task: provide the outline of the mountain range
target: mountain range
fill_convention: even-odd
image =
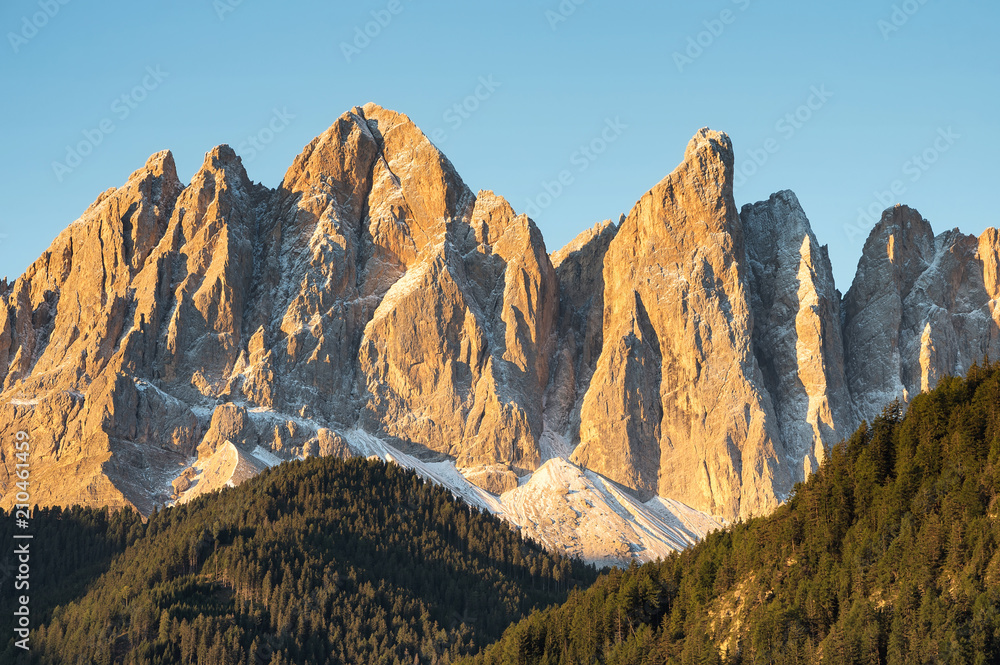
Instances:
[[[239,157],[226,145],[212,149],[188,185],[180,182],[170,151],[156,153],[120,187],[107,190],[16,280],[0,280],[0,440],[25,430],[32,441],[31,494],[39,505],[133,506],[143,513],[242,481],[284,460],[314,456],[377,456],[412,468],[475,505],[503,516],[535,540],[595,562],[656,558],[691,544],[724,523],[770,513],[822,463],[828,449],[897,398],[906,401],[985,357],[1000,358],[1000,233],[990,228],[978,238],[952,230],[937,235],[918,212],[900,204],[886,211],[865,242],[854,283],[843,297],[836,288],[829,259],[792,191],[738,209],[733,194],[733,147],[727,135],[703,128],[691,140],[680,164],[616,222],[602,222],[551,254],[534,222],[492,191],[471,192],[450,162],[408,117],[371,104],[352,109],[303,149],[275,190],[250,181]],[[15,504],[15,456],[0,449],[0,508]]]

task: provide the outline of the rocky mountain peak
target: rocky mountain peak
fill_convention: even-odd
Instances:
[[[186,191],[185,206],[204,206],[209,202],[214,201],[228,207],[232,207],[234,198],[240,199],[243,205],[251,208],[249,199],[254,195],[253,186],[246,172],[241,159],[228,145],[223,144],[214,148],[206,154],[201,167],[193,177]],[[246,223],[244,216],[230,219],[226,211],[220,211],[221,223]]]
[[[844,298],[844,335],[847,375],[857,418],[871,420],[888,401],[901,396],[904,400],[933,387],[942,376],[964,374],[972,364],[987,355],[996,358],[1000,348],[996,311],[995,268],[996,230],[988,230],[978,239],[953,230],[934,236],[930,224],[915,210],[901,204],[886,210],[865,244],[854,283]]]
[[[720,234],[713,238],[714,244],[727,243],[719,248],[725,252],[742,252],[742,232],[733,196],[733,168],[734,158],[731,141],[726,134],[703,127],[689,142],[683,162],[641,199],[621,224],[616,240],[622,244],[630,235],[640,242],[661,245],[667,237],[689,248],[702,242],[711,234]]]
[[[706,128],[702,128],[696,133],[687,146],[683,163],[677,168],[690,171],[690,175],[686,179],[706,189],[704,194],[706,202],[718,197],[716,192],[721,191],[722,198],[732,196],[734,162],[735,158],[732,143],[727,134]]]
[[[535,223],[490,189],[473,195],[451,163],[406,116],[369,103],[346,112],[300,152],[275,190],[250,182],[239,156],[225,144],[210,150],[188,186],[179,181],[171,153],[157,152],[120,187],[108,189],[19,279],[0,282],[0,439],[24,428],[33,433],[38,504],[134,505],[141,510],[215,489],[280,460],[319,454],[375,454],[418,469],[482,507],[501,513],[554,546],[611,556],[652,556],[704,532],[712,520],[677,540],[676,522],[702,512],[729,520],[767,513],[787,497],[794,483],[815,470],[830,446],[896,396],[909,397],[983,356],[1000,356],[1000,239],[994,228],[975,238],[953,231],[934,236],[927,221],[904,205],[888,210],[867,241],[851,291],[841,300],[828,259],[794,193],[784,190],[738,211],[733,195],[733,147],[724,133],[702,128],[689,142],[682,162],[617,221],[596,225],[550,256]],[[1,506],[12,504],[13,461],[0,452]]]
[[[778,503],[778,497],[790,487],[791,475],[782,463],[772,404],[760,387],[760,373],[750,342],[753,320],[747,293],[742,228],[732,194],[733,154],[728,136],[704,128],[691,140],[681,165],[639,200],[620,227],[605,255],[603,349],[581,409],[580,443],[572,459],[634,489],[674,497],[706,512],[731,517],[757,514]]]
[[[496,195],[492,190],[481,190],[477,196],[475,206],[472,213],[471,222],[478,243],[492,245],[499,241],[518,216],[508,201],[501,196]],[[528,225],[526,216],[521,224]]]
[[[748,244],[752,235],[757,246],[764,245],[764,239],[774,234],[811,234],[811,227],[795,193],[790,190],[782,190],[772,194],[767,200],[744,205],[741,210],[741,217]]]
[[[835,285],[827,248],[818,244],[807,217],[794,193],[786,190],[771,195],[768,200],[743,206],[740,216],[745,236],[748,285],[754,320],[753,336],[754,352],[762,373],[763,384],[771,398],[787,459],[802,460],[802,468],[794,470],[795,480],[804,479],[822,463],[827,449],[853,428],[853,416],[844,376],[844,361],[840,327],[840,294]]]
[[[368,127],[381,146],[381,159],[376,161],[374,177],[373,194],[382,204],[369,212],[374,218],[395,219],[402,213],[415,223],[410,225],[411,242],[419,246],[443,234],[450,219],[467,219],[474,204],[475,197],[462,180],[452,164],[407,116],[387,110],[373,104],[367,104],[362,110]]]
[[[176,167],[173,155],[170,150],[164,150],[151,154],[144,166],[131,174],[128,179],[128,182],[138,178],[142,179],[147,176],[157,178],[161,178],[165,182],[173,184],[181,184],[177,176]]]
[[[866,259],[874,260],[878,253],[883,253],[886,259],[894,268],[893,272],[897,279],[902,280],[903,290],[907,291],[912,287],[913,279],[929,266],[935,254],[935,236],[930,224],[919,212],[905,205],[898,204],[886,210],[879,222],[872,230],[863,250],[862,261]]]
[[[732,141],[726,133],[713,130],[707,127],[703,127],[697,131],[688,144],[685,151],[684,162],[694,162],[706,164],[716,160],[724,166],[732,167],[734,159]]]
[[[220,144],[208,152],[206,154],[200,171],[213,172],[222,171],[231,168],[235,169],[237,173],[246,173],[243,169],[242,160],[228,144]]]

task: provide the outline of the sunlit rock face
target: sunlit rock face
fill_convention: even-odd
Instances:
[[[752,345],[753,322],[744,232],[732,194],[733,152],[727,135],[702,129],[689,144],[682,165],[640,199],[618,230],[605,255],[603,349],[582,406],[579,444],[572,460],[637,490],[672,497],[705,512],[730,518],[765,513],[778,504],[792,482],[770,397],[763,388],[763,378]]]
[[[985,356],[1000,357],[1000,240],[994,228],[977,238],[950,231],[935,237],[919,213],[904,207],[889,209],[866,243],[854,284],[843,300],[834,284],[830,263],[794,194],[786,191],[738,210],[733,195],[733,150],[727,135],[704,128],[691,140],[680,165],[616,222],[599,223],[550,256],[534,222],[492,191],[471,192],[448,160],[406,116],[371,104],[348,111],[301,151],[275,190],[250,181],[239,157],[226,145],[211,150],[189,184],[180,182],[170,152],[156,153],[120,187],[105,191],[19,279],[0,282],[0,439],[28,431],[32,441],[32,502],[135,507],[143,512],[241,481],[282,460],[318,455],[375,454],[405,462],[554,545],[599,560],[605,536],[611,558],[666,551],[689,541],[668,528],[652,529],[649,514],[688,520],[696,512],[729,520],[767,513],[822,462],[827,449],[897,396],[905,400]],[[16,458],[5,447],[0,450],[0,507],[14,504]],[[591,515],[576,514],[592,503],[563,489],[575,482],[599,499]],[[575,519],[557,524],[538,505]],[[705,517],[692,539],[718,523]],[[645,544],[629,550],[629,532]]]

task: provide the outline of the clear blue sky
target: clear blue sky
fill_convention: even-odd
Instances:
[[[829,244],[840,290],[848,289],[867,228],[857,208],[880,207],[878,191],[919,209],[938,232],[955,226],[970,234],[1000,223],[996,210],[1000,53],[995,34],[1000,4],[964,0],[848,0],[836,3],[745,0],[630,2],[563,0],[537,1],[477,2],[401,0],[351,3],[247,0],[164,2],[9,0],[0,7],[3,153],[0,168],[0,273],[15,277],[106,188],[119,185],[156,150],[172,149],[182,179],[188,181],[214,144],[240,145],[269,126],[276,110],[290,115],[251,160],[241,148],[250,177],[275,187],[299,150],[346,110],[369,101],[406,113],[429,134],[433,132],[471,189],[492,188],[524,212],[564,170],[572,179],[561,195],[532,211],[551,252],[602,218],[617,218],[679,162],[688,139],[703,125],[730,133],[740,162],[768,158],[735,192],[740,206],[786,188],[796,191],[821,242]],[[605,133],[614,140],[592,159],[578,152],[615,120],[626,127]],[[52,164],[67,161],[67,146],[101,141],[69,172]],[[344,53],[375,11],[387,25],[367,27],[376,36],[356,52]],[[476,92],[481,77],[500,85],[480,97],[464,119],[452,110]],[[804,110],[814,87],[834,95]],[[934,164],[908,162],[927,151]],[[778,122],[797,111],[805,122]]]

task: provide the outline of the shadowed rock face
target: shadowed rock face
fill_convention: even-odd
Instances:
[[[468,479],[493,493],[509,491],[550,457],[566,457],[643,495],[658,494],[728,519],[766,513],[823,460],[824,450],[895,397],[912,395],[1000,347],[1000,239],[992,228],[977,239],[951,231],[935,238],[927,222],[905,207],[890,209],[867,242],[855,284],[842,302],[829,263],[793,193],[781,192],[738,213],[732,192],[732,149],[727,135],[703,129],[691,140],[682,163],[617,222],[599,224],[550,257],[535,224],[490,190],[473,195],[447,159],[406,116],[370,104],[347,112],[302,151],[275,190],[250,182],[238,156],[226,145],[212,150],[187,186],[179,181],[170,152],[157,153],[120,188],[108,190],[17,280],[0,288],[0,439],[24,429],[32,439],[32,500],[41,504],[134,505],[145,513],[177,492],[213,485],[197,475],[211,469],[225,485],[230,467],[250,471],[278,459],[320,454],[351,455],[354,429],[362,429],[425,461],[452,458]],[[14,456],[0,449],[0,506],[14,504]]]
[[[605,221],[583,232],[569,244],[552,255],[552,262],[556,271],[560,297],[558,339],[551,380],[546,396],[546,426],[551,432],[566,436],[567,443],[579,441],[580,419],[583,398],[591,382],[603,345],[604,282],[603,274],[605,254],[619,227],[610,221]],[[542,451],[554,456],[559,451]]]
[[[888,401],[901,396],[904,400],[933,387],[942,376],[964,374],[974,362],[1000,356],[1000,291],[997,287],[998,230],[989,229],[979,238],[951,230],[935,237],[929,223],[916,211],[901,205],[887,210],[866,241],[854,284],[844,299],[844,334],[847,377],[857,418],[871,420]]]
[[[772,195],[768,201],[742,207],[741,218],[745,233],[750,297],[754,320],[753,342],[754,352],[762,371],[764,389],[771,396],[783,445],[792,464],[801,459],[802,469],[793,469],[795,480],[805,479],[823,461],[826,449],[855,428],[846,382],[840,324],[840,293],[836,290],[826,246],[820,246],[794,193],[784,191]]]

